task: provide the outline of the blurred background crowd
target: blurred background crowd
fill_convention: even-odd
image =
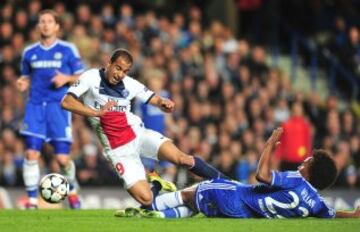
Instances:
[[[274,168],[295,169],[311,152],[313,148],[322,148],[332,152],[340,173],[335,187],[360,188],[360,130],[359,115],[351,102],[357,99],[349,98],[347,86],[337,79],[335,91],[325,96],[316,91],[298,91],[289,73],[276,63],[269,43],[274,40],[278,45],[279,54],[287,53],[288,37],[281,28],[281,22],[285,22],[304,36],[314,38],[317,43],[336,55],[348,71],[359,77],[360,57],[358,1],[277,1],[247,0],[231,1],[237,16],[235,21],[216,20],[210,8],[217,7],[215,1],[118,1],[114,4],[110,1],[40,1],[2,1],[0,18],[0,186],[23,186],[21,171],[24,153],[24,142],[18,133],[27,97],[16,90],[15,83],[19,75],[19,65],[24,47],[39,40],[39,35],[36,30],[37,14],[41,9],[51,8],[58,12],[62,20],[62,29],[59,37],[76,45],[87,68],[105,66],[112,50],[120,47],[128,49],[134,57],[135,63],[130,75],[146,84],[157,93],[171,98],[176,104],[176,111],[170,115],[165,115],[153,108],[134,102],[134,112],[142,116],[147,127],[160,131],[170,138],[185,152],[200,156],[234,179],[254,184],[254,175],[258,160],[267,138],[275,127],[282,125],[285,131],[281,144],[275,152],[273,162]],[[85,118],[73,114],[73,142],[71,154],[77,165],[77,175],[80,185],[120,185],[116,174],[101,154],[101,147]],[[192,176],[183,169],[164,163],[154,165],[164,177],[175,182],[180,188],[197,180]],[[47,173],[59,170],[53,159],[53,152],[51,146],[45,146],[42,153],[42,172]],[[303,66],[307,65],[305,53]],[[267,3],[274,7],[269,11]]]

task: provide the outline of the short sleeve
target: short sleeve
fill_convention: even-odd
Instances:
[[[70,86],[70,87],[67,92],[79,98],[82,95],[90,89],[91,84],[89,80],[90,80],[91,75],[89,75],[91,71],[87,71],[80,75],[80,76],[76,82]]]
[[[292,188],[298,185],[299,185],[302,180],[302,177],[300,173],[295,171],[296,172],[284,172],[272,171],[272,179],[271,184],[272,186],[281,188],[285,189]]]
[[[150,100],[155,94],[153,91],[149,90],[146,86],[139,82],[135,80],[133,80],[132,85],[133,89],[134,87],[135,96],[136,98],[145,103],[148,103]]]
[[[75,45],[71,44],[70,47],[71,52],[70,53],[69,64],[72,74],[79,74],[83,72],[84,72],[84,65],[82,61],[79,53],[78,50]]]
[[[31,67],[29,62],[27,58],[27,54],[25,51],[22,56],[21,63],[21,75],[24,76],[30,76],[31,72]]]

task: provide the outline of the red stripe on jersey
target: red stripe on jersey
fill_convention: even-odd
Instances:
[[[107,112],[106,114],[100,117],[100,123],[104,133],[107,137],[111,148],[114,149],[131,141],[137,136],[131,127],[127,122],[126,113],[122,112]]]

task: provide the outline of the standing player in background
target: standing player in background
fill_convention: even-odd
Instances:
[[[313,155],[304,161],[297,171],[292,171],[280,172],[271,170],[271,155],[273,150],[278,144],[283,131],[282,128],[277,128],[268,140],[262,153],[259,162],[256,175],[257,180],[263,184],[255,185],[251,185],[243,184],[239,182],[219,179],[215,180],[210,180],[201,182],[196,186],[180,191],[162,194],[155,198],[153,205],[153,211],[142,209],[128,208],[124,210],[118,210],[114,216],[125,217],[138,216],[156,218],[169,218],[190,217],[195,213],[200,212],[209,217],[236,218],[294,218],[301,217],[336,218],[360,218],[360,206],[354,212],[346,212],[336,211],[332,208],[327,206],[317,191],[327,188],[335,181],[337,174],[337,170],[334,161],[329,153],[323,150],[314,150]]]
[[[293,102],[291,116],[286,122],[285,121],[282,125],[284,132],[281,138],[280,144],[277,148],[275,152],[275,164],[280,161],[280,171],[296,170],[299,165],[309,156],[312,146],[311,125],[305,117],[303,112],[303,108],[301,102]]]
[[[69,84],[74,83],[77,79],[79,74],[84,71],[84,66],[80,58],[78,51],[73,44],[61,40],[57,38],[57,34],[60,28],[60,22],[57,13],[51,10],[44,10],[39,13],[38,26],[41,36],[40,41],[25,48],[23,53],[21,65],[21,72],[22,76],[17,80],[17,87],[22,92],[30,88],[29,98],[26,105],[24,119],[20,133],[24,136],[26,143],[26,155],[23,167],[23,177],[29,201],[25,208],[38,208],[38,185],[40,177],[40,171],[38,162],[41,150],[44,142],[49,142],[54,148],[56,159],[61,169],[62,173],[66,176],[70,183],[70,189],[69,202],[71,208],[80,208],[80,204],[75,187],[75,166],[73,161],[69,159],[69,154],[72,141],[71,120],[71,114],[61,108],[60,103],[68,88]]]
[[[103,146],[103,154],[110,161],[120,177],[124,180],[126,189],[132,197],[145,207],[151,207],[153,200],[153,196],[156,196],[160,190],[165,190],[163,185],[164,181],[159,180],[153,184],[152,189],[146,179],[144,167],[141,162],[140,155],[157,160],[166,160],[178,165],[186,166],[192,173],[207,179],[226,178],[226,176],[208,164],[198,157],[189,155],[181,151],[167,138],[158,132],[145,128],[141,119],[131,112],[131,101],[135,98],[143,102],[148,103],[159,108],[165,112],[173,112],[175,104],[171,100],[161,97],[150,90],[141,83],[126,75],[133,64],[133,57],[127,50],[119,49],[113,53],[105,69],[91,69],[83,73],[75,84],[71,86],[61,103],[62,107],[74,113],[89,117],[90,122]]]
[[[167,115],[162,110],[155,106],[137,101],[136,107],[137,107],[136,111],[142,119],[144,123],[145,128],[153,130],[165,135],[166,125],[166,119]],[[176,166],[169,162],[164,160],[160,161],[144,157],[141,157],[142,162],[148,171],[153,171],[159,168],[161,175],[166,181],[174,182],[176,171]],[[155,93],[164,98],[169,98],[169,92],[163,89],[164,85],[164,78],[163,73],[155,73],[147,80],[147,86]],[[151,177],[151,172],[149,176]]]

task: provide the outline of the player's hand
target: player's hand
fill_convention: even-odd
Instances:
[[[70,80],[69,76],[66,75],[56,70],[56,74],[52,79],[51,81],[53,82],[56,88],[59,88],[63,86],[69,82]]]
[[[19,91],[22,92],[26,91],[29,87],[30,83],[30,79],[28,78],[23,77],[19,78],[16,82],[16,86]]]
[[[102,107],[101,108],[101,109],[97,111],[97,115],[95,116],[99,117],[103,116],[105,114],[114,106],[116,106],[117,103],[114,101],[109,101]]]
[[[160,109],[165,112],[169,113],[173,111],[175,106],[175,103],[169,99],[162,99],[160,105]]]
[[[276,128],[274,131],[273,131],[271,136],[270,137],[267,141],[267,145],[273,146],[275,148],[280,144],[279,139],[280,141],[281,136],[283,133],[283,128],[281,127]]]

